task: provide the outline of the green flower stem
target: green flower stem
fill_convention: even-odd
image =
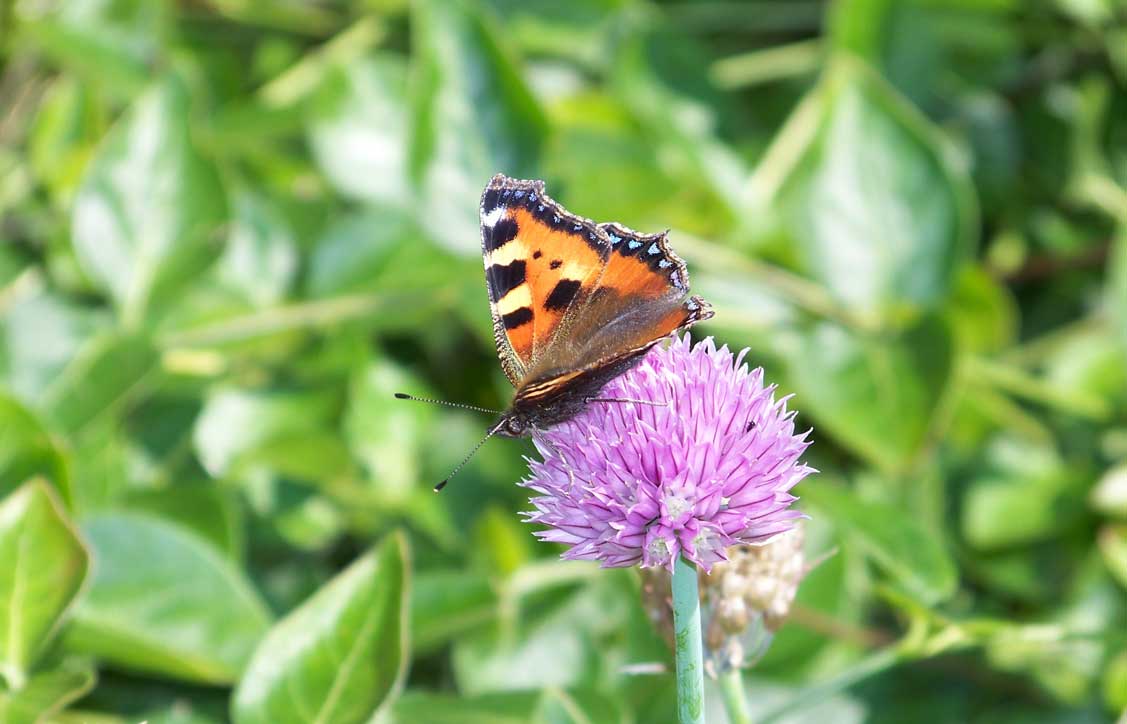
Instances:
[[[734,668],[721,675],[719,682],[726,710],[730,724],[751,724],[752,720],[750,711],[745,695],[741,669]]]
[[[700,607],[696,566],[679,555],[675,564],[672,579],[678,712],[679,724],[704,724],[703,653]]]

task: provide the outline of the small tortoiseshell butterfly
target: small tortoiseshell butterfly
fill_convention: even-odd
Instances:
[[[545,194],[542,180],[515,180],[498,173],[485,188],[480,205],[483,258],[496,344],[502,368],[516,389],[513,401],[486,436],[520,437],[574,418],[609,381],[628,370],[653,346],[670,335],[712,316],[711,306],[698,296],[689,296],[689,278],[685,264],[670,248],[665,234],[641,234],[616,223],[597,223],[573,214]]]
[[[688,297],[689,279],[685,264],[670,248],[665,234],[642,235],[616,223],[598,224],[571,213],[545,194],[543,181],[518,181],[499,174],[489,182],[480,201],[482,248],[496,344],[502,367],[516,389],[514,400],[495,427],[498,435],[516,437],[572,419],[611,380],[630,368],[654,345],[673,333],[712,316],[711,308],[701,297]]]

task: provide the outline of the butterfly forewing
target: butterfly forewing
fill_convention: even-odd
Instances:
[[[593,289],[611,252],[608,240],[591,221],[571,214],[543,193],[543,183],[539,181],[519,181],[498,175],[486,186],[481,205],[483,255],[498,352],[507,376],[518,387],[527,372],[551,345],[570,309],[580,304],[586,293]]]

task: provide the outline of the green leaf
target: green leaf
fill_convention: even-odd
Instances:
[[[495,626],[458,639],[455,643],[452,658],[458,689],[465,693],[474,694],[525,689],[588,687],[601,680],[602,668],[623,655],[621,635],[627,617],[636,613],[636,589],[618,584],[621,579],[609,575],[596,579],[535,619],[522,621],[519,632],[506,630],[503,619]],[[544,565],[539,573],[549,575],[549,582],[559,585],[564,582],[550,577],[568,571],[567,566],[553,562]],[[525,574],[533,573],[526,567]]]
[[[746,182],[747,169],[739,154],[720,140],[717,134],[720,112],[727,110],[724,97],[710,83],[702,82],[707,73],[707,54],[683,28],[650,22],[603,40],[613,49],[608,69],[614,101],[629,110],[631,130],[626,133],[645,146],[645,156],[660,165],[665,177],[645,179],[644,185],[657,186],[663,197],[672,191],[693,197],[685,223],[705,229],[704,233],[726,228],[747,210]],[[670,208],[660,210],[663,215],[670,213]],[[645,169],[641,164],[633,163],[634,168]],[[607,187],[614,188],[613,181],[608,180]]]
[[[135,724],[135,722],[115,715],[87,710],[66,710],[46,720],[41,724]],[[195,721],[190,724],[200,724]],[[205,724],[213,724],[211,721]]]
[[[431,724],[528,724],[541,698],[537,692],[510,692],[477,696],[469,696],[419,691],[408,691],[396,701],[388,718],[391,724],[414,724],[420,722]]]
[[[345,724],[366,722],[376,710],[393,700],[405,674],[408,659],[407,626],[409,566],[406,539],[398,533],[355,562],[275,626],[261,643],[233,698],[232,715],[237,724],[307,722],[322,724]]]
[[[1127,525],[1110,525],[1103,528],[1099,534],[1098,543],[1099,549],[1108,570],[1120,585],[1127,590]]]
[[[298,255],[295,235],[284,215],[270,199],[247,189],[241,189],[234,197],[232,225],[228,244],[217,266],[219,278],[227,285],[238,291],[247,300],[256,307],[265,307],[280,302],[285,296],[297,273]]]
[[[1108,277],[1106,294],[1113,321],[1113,328],[1119,330],[1118,337],[1125,361],[1127,358],[1127,223],[1120,226],[1117,232],[1108,266]]]
[[[192,432],[196,452],[205,469],[216,478],[227,473],[241,456],[251,453],[268,443],[307,436],[321,427],[334,410],[333,396],[322,392],[312,393],[262,391],[221,388],[210,394]]]
[[[362,201],[405,206],[411,197],[407,168],[407,156],[409,132],[407,122],[407,81],[405,64],[397,56],[386,54],[371,58],[358,58],[346,66],[333,69],[315,99],[314,114],[309,127],[309,139],[314,158],[330,182],[344,195]]]
[[[149,340],[141,336],[110,332],[91,339],[53,381],[43,395],[43,406],[49,419],[62,430],[72,434],[78,433],[99,417],[108,414],[122,405],[143,386],[147,376],[157,365],[157,356]],[[91,380],[97,380],[97,384],[91,384]]]
[[[64,641],[69,650],[98,656],[107,663],[129,670],[147,672],[191,682],[222,684],[235,682],[270,623],[270,614],[244,575],[207,542],[175,524],[137,513],[105,512],[86,519],[82,526],[98,562],[90,588],[78,607]]]
[[[962,509],[961,524],[963,535],[971,545],[980,550],[992,550],[1050,539],[1066,528],[1084,511],[1084,495],[1090,483],[1090,472],[1081,466],[1068,464],[1050,448],[1006,436],[997,439],[986,448],[984,459],[978,462],[978,470],[965,494]]]
[[[121,502],[123,507],[135,511],[149,513],[176,523],[193,532],[210,543],[234,561],[241,561],[244,544],[244,535],[241,517],[242,511],[230,490],[211,483],[176,484],[165,488],[128,491]]]
[[[527,524],[512,514],[510,509],[492,505],[483,511],[477,519],[471,537],[474,559],[478,561],[480,569],[491,571],[496,575],[507,577],[513,574],[532,560],[535,539],[528,535]]]
[[[1123,650],[1110,660],[1104,669],[1103,680],[1103,694],[1106,705],[1110,711],[1127,711],[1127,650]]]
[[[8,724],[38,724],[90,691],[95,686],[96,674],[89,661],[67,659],[59,667],[33,675],[18,691],[6,691],[0,686],[0,720]]]
[[[365,291],[384,291],[383,273],[391,260],[403,247],[419,243],[419,231],[402,213],[383,210],[369,210],[343,216],[328,228],[317,244],[312,254],[307,284],[308,293],[315,297],[330,297],[335,295]]]
[[[468,570],[431,570],[414,577],[411,593],[411,642],[415,655],[431,652],[468,632],[494,620],[497,615],[498,598],[489,581],[484,575]]]
[[[917,520],[907,515],[902,508],[886,503],[861,500],[849,488],[811,480],[803,483],[801,492],[803,499],[841,527],[866,555],[904,591],[927,605],[933,605],[948,599],[955,593],[958,583],[958,571],[944,545]]]
[[[548,689],[542,695],[533,719],[536,724],[592,724],[591,718],[586,714],[575,700],[564,691],[559,689]]]
[[[159,296],[164,300],[174,299],[174,293],[216,257],[222,238],[219,232],[228,212],[221,180],[214,166],[194,148],[188,129],[189,105],[186,91],[177,80],[168,77],[145,93],[110,133],[94,158],[75,200],[72,233],[77,258],[94,283],[111,296],[126,327],[137,328]]]
[[[812,416],[819,434],[827,434],[856,453],[888,471],[898,471],[909,465],[925,443],[952,374],[953,359],[952,340],[945,324],[932,316],[900,334],[869,337],[828,322],[817,323],[802,333],[796,345],[787,347],[787,379],[796,393],[795,407]]]
[[[1106,470],[1092,490],[1090,496],[1091,504],[1095,509],[1104,514],[1117,517],[1122,520],[1127,520],[1127,462]]]
[[[485,22],[477,9],[462,1],[424,0],[412,4],[412,44],[414,48],[412,126],[409,165],[411,177],[418,186],[416,197],[419,221],[434,238],[453,250],[477,251],[479,236],[478,203],[483,186],[497,171],[518,177],[535,176],[541,145],[548,132],[545,116],[493,26]]]
[[[1018,323],[1018,308],[1013,295],[1000,281],[980,267],[967,265],[959,272],[947,314],[953,334],[958,343],[960,350],[984,353],[997,352],[1012,344],[1016,338]]]
[[[0,569],[0,672],[12,690],[22,689],[32,664],[61,622],[63,614],[78,592],[86,576],[89,555],[50,486],[41,479],[27,483],[0,503],[0,559],[5,563]]]
[[[17,397],[38,407],[43,394],[58,378],[83,346],[104,324],[106,315],[72,303],[60,296],[43,290],[36,290],[31,293],[19,295],[9,303],[3,314],[3,333],[2,356],[6,386]]]
[[[186,707],[184,702],[178,700],[172,707],[164,708],[149,712],[145,712],[142,716],[142,724],[221,724],[226,720],[216,715],[205,714]],[[79,724],[86,724],[84,721]]]
[[[66,502],[71,503],[71,475],[67,459],[35,415],[13,398],[0,393],[0,499],[9,494],[21,484],[36,475],[42,475],[56,487]]]
[[[956,274],[971,248],[977,221],[971,189],[965,173],[956,169],[935,129],[864,66],[844,59],[832,65],[825,78],[780,133],[756,175],[753,187],[779,206],[797,251],[802,269],[856,313],[890,322],[941,305],[950,293]]]
[[[418,408],[418,404],[395,399],[394,392],[421,394],[420,385],[401,369],[387,360],[379,360],[358,371],[352,382],[349,407],[345,418],[345,433],[350,448],[363,465],[381,497],[389,501],[401,502],[408,498],[420,482],[420,445],[426,445],[429,438],[423,434],[432,411]]]
[[[47,187],[58,202],[69,202],[80,181],[83,172],[97,140],[104,131],[105,108],[91,88],[71,76],[60,76],[53,81],[38,112],[29,142],[29,160],[32,169]]]
[[[1072,335],[1047,355],[1045,361],[1045,375],[1049,384],[1066,399],[1090,399],[1104,402],[1109,406],[1127,407],[1127,368],[1120,346],[1106,328],[1099,328]]]
[[[999,670],[1015,672],[1031,678],[1055,697],[1077,706],[1089,697],[1102,663],[1104,644],[1096,637],[1071,635],[1070,628],[1057,620],[1036,624],[1005,623],[985,641],[984,653],[991,666]]]
[[[55,8],[20,6],[27,10],[19,29],[39,49],[70,72],[95,84],[104,84],[125,95],[140,89],[150,77],[167,13],[162,3],[154,3],[143,0],[88,0],[61,5]]]

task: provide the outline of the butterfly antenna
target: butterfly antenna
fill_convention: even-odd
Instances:
[[[501,414],[501,411],[484,408],[472,405],[428,398],[423,398],[404,393],[398,392],[393,394],[396,399],[417,401],[465,409],[492,414]]]
[[[504,419],[492,427],[488,432],[472,449],[466,456],[449,474],[446,478],[434,486],[433,490],[436,493],[440,492],[447,484],[469,461],[480,448],[493,436],[499,431],[504,423]]]

